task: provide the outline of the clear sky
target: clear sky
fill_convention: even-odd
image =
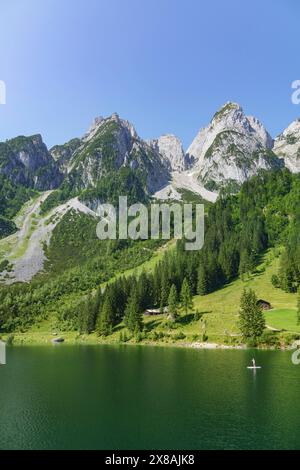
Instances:
[[[0,0],[0,79],[7,83],[7,105],[0,105],[0,140],[23,134],[41,133],[49,146],[83,134],[95,116],[116,112],[133,123],[142,138],[153,138],[165,133],[174,133],[182,139],[185,147],[191,142],[200,127],[206,125],[216,110],[228,100],[239,101],[246,113],[256,115],[274,136],[300,115],[300,107],[291,103],[291,82],[300,78],[300,0],[143,0]]]

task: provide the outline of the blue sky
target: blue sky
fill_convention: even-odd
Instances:
[[[248,2],[235,0],[0,0],[0,79],[7,83],[7,104],[0,107],[0,140],[23,134],[41,133],[49,146],[83,134],[96,115],[108,115],[115,111],[133,123],[142,138],[151,138],[166,133],[174,133],[182,139],[185,147],[191,142],[199,128],[207,124],[213,114],[224,102],[231,100],[239,102],[247,113],[255,115],[264,123],[272,135],[276,135],[292,121],[300,116],[300,107],[291,103],[291,82],[300,78],[299,26],[300,6],[299,0],[252,0]]]

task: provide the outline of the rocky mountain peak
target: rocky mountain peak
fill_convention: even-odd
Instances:
[[[95,118],[92,124],[83,138],[83,142],[89,141],[95,137],[104,125],[111,122],[117,124],[120,128],[125,130],[133,138],[138,138],[137,132],[132,124],[128,121],[120,118],[117,113],[113,113],[110,117],[105,118],[101,116]]]
[[[238,103],[228,101],[215,113],[212,119],[213,120],[218,120],[226,118],[226,116],[234,112],[240,112],[242,113],[243,111],[241,107]]]
[[[83,137],[82,141],[87,141],[93,138],[96,134],[105,120],[102,116],[95,117],[91,125],[86,133]]]
[[[259,120],[254,117],[245,115],[243,110],[238,103],[228,102],[216,112],[208,126],[200,130],[187,152],[188,156],[194,163],[195,170],[198,170],[199,179],[208,189],[215,190],[222,185],[233,182],[235,186],[240,184],[261,169],[270,169],[274,167],[280,166],[280,161],[271,151],[273,144],[273,140]]]
[[[184,151],[180,139],[174,135],[170,134],[165,134],[167,135],[163,135],[157,139],[150,140],[149,145],[158,153],[162,156],[171,171],[184,171],[186,168],[186,160]]]
[[[133,125],[128,121],[120,118],[117,113],[113,113],[112,115],[106,118],[96,118],[89,130],[81,140],[79,145],[72,145],[74,152],[69,154],[70,145],[66,143],[62,152],[61,148],[55,149],[55,158],[64,163],[63,170],[67,175],[68,183],[78,191],[92,187],[95,188],[101,179],[108,176],[114,178],[115,174],[124,168],[128,168],[139,174],[148,193],[152,193],[168,181],[169,175],[169,170],[160,157],[146,142],[139,137]],[[57,153],[63,157],[57,157]]]

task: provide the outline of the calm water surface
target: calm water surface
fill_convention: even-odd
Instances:
[[[200,351],[175,348],[116,346],[76,346],[59,345],[51,347],[13,347],[8,349],[7,366],[0,366],[0,449],[239,449],[300,449],[300,366],[292,365],[290,352],[264,351]],[[263,368],[254,373],[246,368],[253,356]]]

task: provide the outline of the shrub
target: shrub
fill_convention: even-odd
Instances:
[[[279,346],[280,342],[278,337],[277,336],[273,331],[269,330],[265,330],[259,339],[259,344],[264,344],[264,345],[276,347]]]
[[[178,328],[178,326],[180,325],[176,324],[176,322],[168,320],[165,324],[166,327],[173,330]]]
[[[202,318],[203,314],[201,313],[197,310],[194,314],[194,321],[198,321]]]
[[[198,341],[200,338],[200,336],[196,334],[195,333],[192,337],[192,341]]]
[[[119,335],[119,342],[124,343],[128,342],[131,338],[132,337],[128,336],[126,331],[122,332],[122,330]]]
[[[249,338],[247,342],[247,347],[252,348],[258,347],[257,346],[257,340],[254,338]]]
[[[278,288],[280,287],[280,282],[278,276],[275,274],[273,274],[271,278],[271,282],[273,286],[273,287]]]
[[[152,331],[150,335],[148,335],[149,339],[153,340],[154,341],[160,340],[161,339],[165,337],[165,334],[163,332],[159,331],[160,332],[156,331]]]
[[[292,345],[294,341],[296,341],[300,339],[300,335],[298,334],[288,334],[286,335],[285,335],[284,339],[286,347],[287,346]]]
[[[142,336],[140,332],[138,332],[135,336],[135,342],[138,343],[142,341]]]
[[[174,339],[177,340],[182,340],[186,338],[186,335],[181,331],[179,332],[174,335]]]

